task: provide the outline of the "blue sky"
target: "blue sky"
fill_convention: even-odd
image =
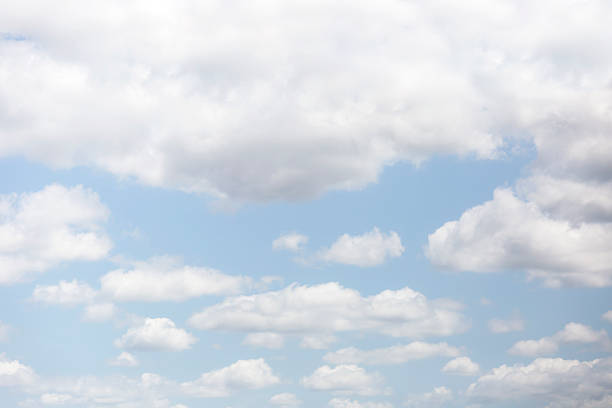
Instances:
[[[175,408],[323,407],[338,408],[463,407],[606,407],[612,405],[612,327],[612,60],[605,41],[611,9],[604,1],[518,2],[349,2],[143,2],[67,3],[61,17],[46,3],[30,0],[8,6],[0,19],[0,289],[0,405],[8,407]]]

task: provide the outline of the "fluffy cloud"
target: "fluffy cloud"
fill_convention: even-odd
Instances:
[[[383,379],[379,373],[369,373],[361,367],[354,365],[339,365],[333,368],[326,365],[318,368],[314,371],[312,375],[305,377],[301,380],[302,385],[309,389],[320,391],[328,391],[340,394],[354,394],[368,396],[381,394],[385,392],[382,388]]]
[[[612,222],[612,181],[602,182],[595,180],[581,180],[555,177],[538,173],[538,174],[519,181],[517,188],[520,194],[536,204],[545,211],[553,214],[558,218],[570,220],[575,223],[588,222]]]
[[[37,380],[37,376],[32,368],[22,364],[16,360],[9,360],[4,353],[0,353],[0,387],[9,387],[26,386],[32,384]]]
[[[131,378],[123,376],[102,377],[88,376],[69,378],[42,378],[25,390],[36,397],[21,402],[20,406],[31,408],[47,407],[51,405],[67,404],[71,406],[85,406],[93,408],[122,408],[126,407],[135,408],[180,408],[182,405],[173,405],[166,395],[178,393],[176,384],[155,374],[145,373],[138,378]]]
[[[246,277],[225,275],[214,269],[181,265],[177,259],[165,256],[151,259],[145,262],[135,262],[130,270],[119,269],[110,272],[100,278],[102,294],[117,301],[181,301],[205,295],[237,294],[251,286],[251,280]]]
[[[397,337],[445,336],[460,332],[467,328],[466,320],[460,312],[460,304],[447,300],[429,300],[423,295],[408,288],[404,288],[396,291],[386,290],[374,296],[363,297],[355,290],[344,288],[335,282],[310,286],[293,284],[279,291],[273,291],[246,296],[230,297],[193,315],[188,321],[191,326],[201,329],[287,333],[325,333],[344,331],[374,331]]]
[[[506,48],[512,64],[520,63],[518,50],[512,49],[512,37],[476,42],[481,36],[444,23],[457,10],[431,5],[414,5],[388,0],[375,9],[365,0],[331,7],[321,2],[301,2],[292,6],[276,1],[266,8],[237,5],[228,11],[220,1],[204,5],[192,1],[186,9],[173,4],[150,6],[120,3],[83,5],[77,1],[66,4],[68,18],[51,19],[46,4],[31,0],[2,14],[0,24],[9,35],[2,38],[0,75],[11,79],[0,95],[0,103],[13,102],[1,118],[1,155],[21,154],[54,166],[93,165],[120,176],[131,176],[147,184],[249,200],[302,199],[332,189],[356,189],[376,180],[383,167],[401,159],[419,162],[436,153],[494,157],[502,142],[497,122],[513,110],[501,106],[512,100],[489,83],[500,74],[490,66],[499,60],[494,50]],[[532,30],[538,22],[528,24],[506,7],[506,18]],[[490,37],[496,22],[483,19],[477,23]],[[59,34],[77,32],[69,43]],[[468,59],[461,70],[453,62]],[[95,95],[96,110],[88,109]]]
[[[586,224],[573,225],[569,222],[551,218],[534,204],[520,200],[509,189],[496,189],[493,200],[466,211],[458,221],[448,222],[429,236],[426,254],[432,262],[441,267],[479,272],[488,272],[511,269],[526,269],[529,277],[541,279],[549,286],[572,285],[602,287],[612,285],[612,228],[605,224]]]
[[[259,389],[280,383],[279,378],[273,374],[271,367],[262,359],[254,359],[252,360],[240,360],[229,366],[213,371],[202,374],[197,380],[180,384],[183,390],[187,394],[199,397],[223,397],[231,395],[235,391],[246,389]]]
[[[330,408],[393,408],[392,404],[385,402],[362,402],[355,400],[335,398],[329,401]]]
[[[132,367],[138,366],[139,363],[135,356],[127,352],[121,352],[118,356],[110,360],[109,364],[113,366]]]
[[[279,237],[273,241],[272,246],[274,249],[281,250],[297,251],[301,249],[308,241],[308,237],[297,233],[291,233]]]
[[[533,400],[550,408],[586,408],[605,407],[612,399],[612,359],[599,359],[591,361],[586,361],[540,358],[527,365],[501,366],[480,377],[476,382],[470,385],[467,391],[467,395],[476,401],[487,402],[517,402]]]
[[[156,350],[179,351],[189,349],[197,340],[194,336],[182,329],[177,328],[172,320],[165,318],[146,318],[140,326],[130,328],[123,336],[115,341],[116,346],[122,348],[138,350]]]
[[[79,282],[75,279],[69,282],[61,280],[58,285],[36,285],[32,295],[32,300],[38,302],[50,304],[68,305],[69,306],[91,302],[96,297],[96,292],[88,284]]]
[[[524,323],[522,319],[518,316],[514,316],[509,319],[502,319],[496,318],[489,320],[488,325],[490,331],[497,334],[502,333],[506,333],[518,331],[522,331],[524,328]]]
[[[404,251],[399,235],[396,232],[392,231],[387,234],[381,233],[376,226],[373,230],[362,235],[352,236],[345,233],[334,242],[330,248],[320,252],[319,257],[325,261],[364,267],[370,267],[383,264],[388,258],[399,257]]]
[[[362,350],[352,347],[338,350],[334,352],[327,353],[323,358],[326,361],[335,364],[364,364],[368,365],[401,364],[413,360],[421,359],[438,356],[457,356],[461,353],[457,348],[450,346],[446,343],[428,343],[417,341],[408,344],[370,350]]]
[[[453,399],[453,392],[448,388],[443,386],[439,386],[434,388],[431,392],[428,392],[421,395],[413,396],[409,397],[406,402],[406,406],[413,408],[428,408],[439,407],[443,406],[447,403]]]
[[[243,344],[259,347],[274,349],[282,348],[284,344],[284,337],[276,333],[263,332],[261,333],[251,333],[246,336],[243,342]]]
[[[33,274],[42,272],[62,262],[81,260],[97,260],[105,257],[111,247],[111,242],[101,228],[108,215],[108,210],[100,202],[97,194],[80,186],[68,188],[54,183],[37,192],[5,195],[0,195],[0,284],[9,284],[27,279]]]
[[[283,407],[295,407],[301,405],[302,401],[299,400],[295,394],[289,393],[281,393],[271,397],[269,402],[274,405],[277,405]]]
[[[174,404],[169,400],[168,396],[197,397],[206,398],[228,396],[235,392],[247,389],[258,389],[276,384],[280,382],[263,359],[253,360],[240,360],[230,366],[203,374],[196,380],[182,383],[178,383],[153,373],[145,373],[135,379],[120,375],[106,377],[98,377],[91,375],[80,377],[45,377],[36,375],[33,369],[18,362],[9,360],[0,353],[0,387],[19,387],[22,392],[33,396],[21,402],[20,406],[36,408],[67,403],[76,406],[85,406],[93,408],[187,408],[182,404]],[[122,353],[115,359],[111,360],[115,365],[134,366],[135,358],[127,353]]]
[[[612,350],[612,342],[605,330],[595,331],[591,327],[578,323],[570,322],[560,331],[549,337],[545,337],[538,340],[530,340],[520,341],[514,344],[507,352],[517,355],[533,356],[556,353],[561,344],[573,343],[584,344],[594,344],[605,350]]]
[[[612,323],[612,310],[605,312],[602,316],[603,319],[611,323]]]
[[[480,369],[479,364],[475,363],[468,357],[458,357],[448,362],[442,369],[442,372],[453,374],[469,376],[476,375],[479,373]]]

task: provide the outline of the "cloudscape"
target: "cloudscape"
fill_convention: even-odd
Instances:
[[[0,406],[8,408],[402,408],[612,408],[612,3],[604,0],[333,1],[299,0],[62,1],[25,0],[2,3],[0,15]]]

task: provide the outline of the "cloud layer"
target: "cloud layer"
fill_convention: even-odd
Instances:
[[[408,288],[397,290],[387,290],[373,296],[363,297],[357,291],[343,287],[335,282],[310,286],[293,284],[281,290],[261,293],[248,296],[230,297],[191,316],[188,323],[197,329],[305,334],[350,331],[374,331],[397,337],[409,337],[444,336],[460,332],[467,328],[467,323],[460,311],[460,304],[447,300],[429,300],[423,295]]]

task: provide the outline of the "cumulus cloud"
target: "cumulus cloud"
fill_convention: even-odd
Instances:
[[[199,378],[193,381],[182,383],[181,388],[187,394],[199,397],[223,397],[231,395],[235,391],[246,389],[260,389],[277,384],[281,381],[273,372],[270,366],[262,359],[253,359],[251,360],[240,360],[226,367],[213,371],[202,374]]]
[[[373,296],[363,297],[356,290],[344,288],[337,283],[327,283],[312,286],[293,284],[281,290],[267,292],[246,296],[230,297],[191,316],[188,323],[197,329],[304,334],[352,331],[374,331],[397,337],[411,337],[444,336],[460,332],[467,328],[467,321],[460,311],[461,306],[455,302],[443,299],[429,300],[420,293],[408,288],[397,290],[386,290]]]
[[[0,284],[10,284],[30,278],[33,274],[43,272],[63,262],[81,260],[92,261],[104,258],[111,248],[111,242],[104,232],[102,226],[108,215],[108,210],[100,201],[97,194],[81,186],[69,188],[56,184],[52,184],[37,192],[17,194],[0,195]]]
[[[182,405],[173,405],[167,396],[171,394],[176,394],[177,387],[175,383],[153,373],[145,373],[137,378],[121,376],[101,377],[91,376],[60,378],[41,378],[33,385],[27,388],[26,392],[37,397],[20,402],[20,406],[35,408],[66,404],[70,406],[85,406],[95,408],[105,407],[110,408],[120,408],[124,407],[137,408],[180,408]]]
[[[449,221],[429,236],[426,252],[430,260],[440,267],[478,272],[490,272],[502,270],[526,269],[529,277],[543,280],[546,285],[555,287],[561,285],[603,287],[612,285],[612,228],[604,224],[585,224],[574,225],[567,221],[551,218],[533,203],[522,201],[510,189],[496,189],[492,200],[466,211],[458,221]]]
[[[20,390],[33,397],[20,402],[20,406],[31,408],[40,408],[55,404],[59,405],[65,403],[76,406],[115,408],[186,408],[185,405],[172,403],[169,397],[208,398],[229,396],[236,392],[249,389],[258,389],[274,385],[280,382],[263,359],[249,360],[240,360],[230,366],[205,373],[193,381],[179,383],[153,373],[144,373],[136,378],[117,375],[102,377],[91,375],[79,377],[46,377],[36,375],[33,369],[16,361],[7,359],[4,354],[0,354],[0,387],[20,387]],[[134,366],[135,358],[124,352],[110,362],[114,365]]]
[[[429,343],[417,341],[404,345],[397,345],[389,347],[370,350],[361,350],[354,347],[350,347],[327,353],[323,358],[326,361],[335,364],[360,364],[371,365],[402,364],[412,360],[441,356],[451,357],[460,355],[460,351],[456,348],[445,343]]]
[[[524,321],[518,315],[512,317],[508,319],[502,319],[496,318],[489,320],[488,325],[490,331],[497,334],[513,332],[518,331],[522,331],[524,328]]]
[[[508,67],[532,69],[534,82],[545,76],[536,61],[519,57],[534,50],[534,39],[515,47],[517,39],[495,29],[505,19],[536,35],[544,13],[532,6],[534,18],[526,21],[510,6],[486,9],[497,14],[493,21],[484,18],[469,26],[484,30],[479,34],[445,22],[459,12],[451,7],[386,0],[378,8],[363,0],[331,7],[320,2],[301,2],[291,7],[280,1],[259,9],[237,4],[230,12],[219,1],[205,5],[192,1],[186,9],[173,4],[158,5],[154,11],[139,4],[84,5],[77,1],[66,4],[67,16],[55,21],[45,4],[32,0],[3,13],[0,24],[8,34],[1,43],[2,77],[12,78],[0,95],[0,102],[12,101],[12,109],[4,112],[0,123],[2,156],[20,154],[53,166],[90,165],[155,186],[163,186],[243,200],[303,199],[334,189],[357,189],[375,181],[384,166],[404,159],[417,163],[437,153],[494,158],[502,144],[500,122],[510,121],[523,100],[515,95],[533,83],[523,80],[518,88],[505,87],[505,75],[516,74]],[[547,61],[555,58],[552,48],[543,47],[537,54]],[[560,75],[547,74],[553,85],[569,88]],[[476,18],[478,9],[470,5],[461,14]],[[78,31],[69,43],[59,34]],[[460,59],[465,62],[459,70],[454,62]],[[528,104],[542,111],[545,104]],[[92,103],[95,94],[96,110],[88,109]]]
[[[278,349],[283,347],[284,343],[284,337],[276,333],[264,332],[258,333],[250,333],[244,338],[243,344],[259,347],[267,348],[272,349]]]
[[[602,316],[603,319],[611,323],[612,323],[612,310],[605,312]]]
[[[163,256],[154,258],[144,262],[134,262],[130,270],[118,269],[110,272],[100,278],[101,286],[100,290],[103,295],[117,301],[181,301],[205,295],[224,295],[241,293],[251,286],[251,279],[247,277],[226,275],[216,270],[207,268],[183,265],[175,258]]]
[[[298,251],[302,249],[304,245],[308,242],[308,237],[297,233],[288,233],[290,234],[283,235],[274,240],[272,244],[273,249],[280,250]]]
[[[370,267],[380,265],[384,263],[388,258],[400,257],[404,250],[399,236],[396,232],[392,231],[387,234],[380,232],[376,227],[371,231],[360,235],[352,236],[345,233],[335,241],[329,249],[325,249],[319,253],[319,257],[325,261],[363,267]]]
[[[370,401],[366,402],[362,402],[355,400],[336,398],[334,398],[328,402],[331,408],[393,408],[393,404],[386,402],[372,402]]]
[[[50,304],[54,304],[70,306],[92,302],[96,295],[96,291],[91,288],[88,284],[79,282],[74,278],[71,282],[61,280],[57,285],[36,285],[32,295],[32,300],[38,302]]]
[[[473,400],[491,403],[511,401],[515,403],[533,401],[551,408],[573,408],[577,407],[586,408],[605,407],[612,399],[612,359],[607,358],[588,361],[540,358],[527,365],[502,366],[495,368],[481,377],[468,387],[467,394]]]
[[[450,361],[442,368],[442,372],[459,375],[470,376],[477,375],[480,370],[479,364],[475,363],[468,357],[463,357],[458,357]]]
[[[110,360],[109,363],[111,366],[134,367],[139,365],[139,363],[135,356],[130,353],[126,352],[121,352],[118,356]]]
[[[358,366],[354,365],[339,365],[333,368],[326,365],[318,368],[309,377],[304,377],[301,381],[302,385],[308,389],[320,391],[327,391],[339,394],[352,394],[368,396],[377,395],[387,392],[382,388],[383,378],[379,373],[370,373]]]
[[[570,322],[560,331],[549,337],[545,337],[538,340],[530,340],[520,341],[514,344],[508,352],[512,354],[529,356],[533,356],[556,353],[561,344],[573,343],[582,344],[594,344],[605,350],[612,350],[612,342],[605,330],[596,331],[590,327],[579,323]]]
[[[277,394],[271,397],[269,401],[271,404],[276,405],[282,407],[295,407],[301,405],[302,401],[298,399],[296,395],[291,393],[280,393],[282,394]]]
[[[406,406],[413,408],[428,408],[439,407],[443,406],[447,403],[453,399],[453,392],[445,386],[435,387],[431,392],[428,392],[421,395],[416,395],[409,397],[406,401]]]
[[[17,360],[9,360],[4,353],[0,353],[0,387],[13,387],[26,386],[32,384],[37,380],[37,376],[33,369],[21,363]]]
[[[150,351],[180,351],[188,349],[198,340],[195,337],[183,329],[177,328],[174,322],[167,318],[146,318],[141,325],[128,329],[126,333],[115,341],[115,345],[120,348]]]

